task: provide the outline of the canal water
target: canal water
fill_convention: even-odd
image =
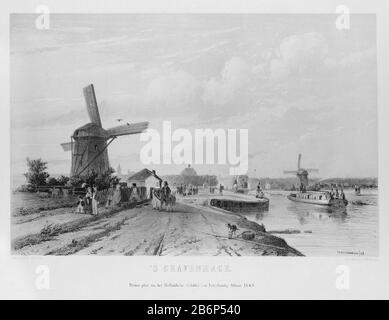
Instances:
[[[265,194],[270,200],[269,211],[245,215],[248,219],[265,225],[267,231],[297,230],[301,233],[291,234],[274,234],[286,240],[289,245],[295,248],[307,256],[340,256],[359,257],[364,256],[373,257],[378,256],[379,225],[378,220],[378,190],[362,190],[362,196],[355,196],[352,191],[346,192],[346,196],[350,203],[345,209],[335,210],[328,207],[292,202],[286,196],[291,192],[277,191],[271,191]]]

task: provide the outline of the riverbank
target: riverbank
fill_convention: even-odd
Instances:
[[[91,255],[170,255],[217,256],[221,255],[238,256],[268,255],[285,256],[302,256],[300,252],[289,246],[283,239],[263,231],[263,227],[240,216],[216,211],[205,207],[196,206],[178,202],[173,212],[159,211],[153,210],[149,204],[137,206],[132,208],[109,210],[104,211],[98,216],[83,215],[74,213],[75,208],[61,208],[45,211],[31,215],[12,217],[12,249],[14,254],[29,255],[67,255],[72,254]],[[236,224],[238,228],[236,237],[229,239],[227,223]],[[255,233],[255,238],[251,240],[244,240],[240,235],[247,230]]]

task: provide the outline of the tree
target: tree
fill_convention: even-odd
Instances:
[[[59,185],[58,180],[56,178],[52,177],[50,177],[47,182],[48,185],[51,186],[55,186]]]
[[[71,186],[76,187],[80,187],[84,181],[82,178],[77,175],[72,175],[74,176],[71,176],[69,183],[70,181]]]
[[[57,180],[59,185],[64,186],[66,186],[70,179],[68,179],[70,178],[63,175],[61,175]]]
[[[62,175],[59,178],[51,177],[47,180],[47,184],[51,186],[64,186],[68,183],[69,179],[70,178]]]
[[[114,169],[110,167],[107,171],[106,171],[100,176],[96,177],[94,183],[97,187],[99,189],[107,189],[113,184],[118,184],[120,180],[121,179],[113,175],[115,171]]]
[[[28,184],[34,187],[36,187],[40,185],[45,185],[46,181],[49,177],[49,175],[47,171],[47,162],[42,161],[42,159],[38,158],[40,159],[30,160],[28,157],[26,160],[27,162],[28,172],[24,174],[27,180]]]

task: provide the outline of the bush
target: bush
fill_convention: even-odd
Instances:
[[[21,207],[20,209],[19,207],[18,215],[23,215],[21,216],[29,215],[35,213],[35,211],[31,208],[27,208]]]
[[[66,186],[69,182],[70,178],[63,175],[61,175],[57,180],[59,185],[62,186]]]
[[[42,236],[50,237],[51,236],[55,236],[59,234],[61,230],[61,229],[60,225],[56,225],[50,224],[48,225],[47,225],[43,228],[42,228],[41,232],[40,232]]]
[[[109,188],[111,184],[115,184],[119,183],[120,179],[112,174],[115,172],[112,168],[107,169],[103,174],[99,175],[94,171],[90,171],[85,175],[81,177],[79,176],[75,176],[71,177],[70,181],[69,181],[71,185],[75,187],[79,187],[84,183],[85,183],[90,186],[94,185],[95,186],[100,190],[108,189]]]
[[[69,181],[70,185],[74,187],[80,187],[84,181],[81,177],[77,176],[72,176]]]
[[[48,179],[47,184],[50,186],[55,186],[59,185],[58,182],[58,180],[56,178],[52,177]]]
[[[49,178],[47,182],[48,185],[53,186],[64,186],[69,182],[70,178],[62,175],[57,179],[53,177]]]

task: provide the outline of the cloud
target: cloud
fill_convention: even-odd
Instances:
[[[301,74],[317,67],[326,57],[328,53],[328,47],[326,39],[320,33],[307,33],[300,35],[294,35],[283,39],[280,44],[277,50],[277,58],[271,60],[270,65],[270,79],[275,80],[283,79],[295,73],[299,73]]]
[[[11,54],[28,54],[35,53],[40,54],[47,51],[52,51],[75,48],[80,49],[81,47],[98,46],[107,46],[121,44],[129,37],[125,35],[123,36],[111,37],[93,40],[88,41],[84,42],[67,42],[43,45],[36,47],[26,49],[24,48],[21,50],[11,50]]]
[[[149,102],[152,105],[162,107],[169,110],[176,109],[180,110],[185,109],[193,104],[196,98],[196,94],[198,89],[198,81],[190,74],[182,70],[173,70],[160,75],[153,77],[148,85],[147,94]]]
[[[235,57],[228,61],[227,61],[221,73],[220,77],[210,79],[205,83],[203,95],[203,100],[205,104],[223,105],[232,101],[236,96],[240,92],[247,87],[248,82],[252,74],[250,66],[242,59]]]
[[[372,60],[376,57],[376,52],[375,48],[367,48],[367,49],[355,52],[352,52],[337,59],[331,58],[327,58],[325,61],[326,66],[330,68],[343,67],[347,68],[356,66],[361,67],[361,63]]]
[[[231,28],[221,29],[217,30],[205,31],[194,35],[194,37],[202,37],[217,36],[226,34],[230,33],[234,33],[241,30],[241,28],[239,27],[235,27]]]
[[[205,128],[249,128],[250,164],[262,175],[281,175],[300,151],[307,155],[303,163],[310,166],[309,157],[316,160],[312,162],[325,175],[336,167],[340,176],[345,172],[369,174],[376,168],[376,76],[375,49],[374,28],[366,28],[371,18],[362,17],[363,33],[348,37],[323,26],[332,26],[331,17],[325,15],[312,18],[290,16],[279,21],[273,19],[241,19],[193,16],[185,18],[185,24],[168,17],[146,17],[134,19],[114,17],[79,18],[82,23],[65,17],[66,24],[53,23],[60,29],[39,33],[27,22],[23,28],[11,29],[11,53],[30,53],[11,55],[12,145],[14,160],[22,159],[23,170],[25,156],[40,157],[50,160],[50,170],[69,172],[69,165],[55,160],[70,159],[70,155],[62,150],[59,143],[66,142],[75,129],[89,121],[82,92],[83,85],[94,82],[101,118],[105,128],[115,125],[119,116],[130,122],[148,120],[156,129],[164,119],[172,119],[174,127]],[[138,136],[124,137],[109,147],[110,158],[114,166],[121,161],[122,167],[137,168],[141,165],[136,157]],[[369,156],[368,163],[360,154],[362,149]],[[320,26],[322,34],[312,32]],[[186,23],[193,18],[193,25]],[[166,172],[171,168],[161,167]],[[73,29],[79,27],[91,30]]]

